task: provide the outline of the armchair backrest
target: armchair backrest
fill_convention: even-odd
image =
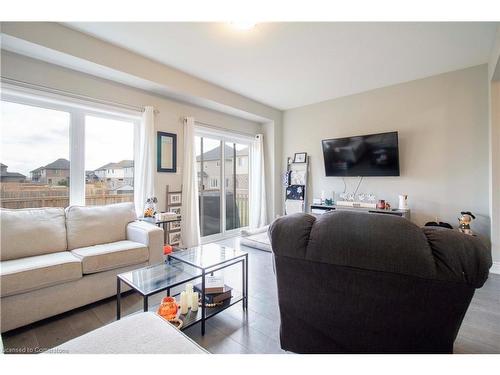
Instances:
[[[479,288],[486,281],[491,263],[491,251],[479,238],[465,235],[455,230],[422,228],[399,216],[347,211],[334,211],[318,217],[306,214],[296,214],[279,218],[270,227],[270,235],[273,251],[276,256],[290,257],[318,262],[369,270],[401,274],[429,279],[463,282]]]

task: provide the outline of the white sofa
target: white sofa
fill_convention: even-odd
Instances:
[[[151,264],[163,262],[163,230],[152,224],[136,220],[136,214],[132,203],[120,203],[106,206],[71,206],[67,208],[39,208],[14,210],[0,209],[1,224],[0,279],[1,301],[1,333],[111,296],[116,295],[116,274]]]

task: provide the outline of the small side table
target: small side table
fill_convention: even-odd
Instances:
[[[201,334],[205,335],[205,326],[206,320],[218,314],[228,308],[240,302],[242,303],[243,310],[247,310],[248,306],[248,253],[216,244],[207,244],[170,254],[168,262],[145,267],[117,275],[116,314],[117,321],[121,318],[121,283],[126,284],[143,297],[143,311],[149,311],[149,297],[160,292],[166,291],[168,296],[178,296],[170,294],[172,289],[186,283],[201,279],[200,309],[196,311],[189,310],[187,314],[180,314],[179,317],[183,322],[182,330],[201,322]],[[241,293],[233,289],[232,297],[226,300],[220,305],[212,307],[207,306],[205,295],[205,288],[206,276],[230,267],[241,265],[242,287]]]
[[[201,322],[201,334],[205,335],[205,324],[206,320],[233,305],[239,302],[242,302],[243,311],[248,309],[248,253],[228,247],[213,243],[210,243],[169,254],[169,263],[176,261],[192,267],[201,272],[201,314],[198,313],[193,316],[180,316],[186,327],[191,325],[199,321]],[[226,300],[222,306],[213,308],[207,308],[205,298],[205,281],[206,275],[212,275],[217,271],[241,264],[242,288],[242,295],[234,291],[233,295],[230,300]]]

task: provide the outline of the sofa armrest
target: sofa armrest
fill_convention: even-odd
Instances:
[[[127,224],[127,239],[136,242],[146,245],[149,250],[149,264],[155,264],[163,262],[163,248],[164,234],[162,229],[153,224],[142,221],[135,221]]]

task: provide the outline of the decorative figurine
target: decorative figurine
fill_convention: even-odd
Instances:
[[[408,195],[406,194],[403,194],[399,195],[399,204],[398,209],[401,210],[408,210]]]
[[[144,217],[155,217],[156,212],[156,208],[157,198],[155,197],[151,197],[147,199],[146,202],[144,209]]]
[[[460,231],[465,234],[472,235],[473,235],[473,233],[470,227],[470,224],[475,217],[471,212],[467,211],[462,211],[461,213],[462,217],[458,218],[459,222],[459,231]]]
[[[377,204],[376,208],[382,210],[384,210],[386,208],[386,204],[385,200],[379,200],[377,203]]]

